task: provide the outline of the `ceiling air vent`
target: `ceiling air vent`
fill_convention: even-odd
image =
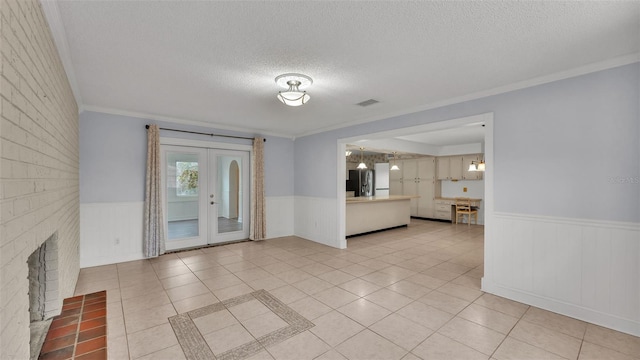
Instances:
[[[364,107],[369,106],[374,104],[379,103],[379,101],[374,99],[370,99],[366,100],[356,104],[357,105]]]

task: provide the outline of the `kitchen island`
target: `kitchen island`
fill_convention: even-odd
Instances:
[[[408,225],[410,221],[410,200],[418,196],[408,196],[390,195],[388,196],[358,197],[350,197],[346,199],[346,224],[345,235],[348,236]]]

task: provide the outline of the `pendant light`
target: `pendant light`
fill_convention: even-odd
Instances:
[[[367,169],[367,167],[363,160],[363,153],[364,147],[360,147],[361,155],[361,161],[357,167],[357,169],[363,170],[361,169]]]
[[[478,171],[478,168],[476,166],[475,161],[472,161],[467,171],[469,172],[473,172]]]
[[[392,171],[396,171],[401,169],[398,166],[395,161],[396,155],[397,152],[393,152],[393,158],[392,156],[393,164],[390,169]]]

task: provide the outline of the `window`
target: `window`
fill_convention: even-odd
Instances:
[[[198,162],[187,162],[177,161],[176,164],[177,175],[176,180],[176,195],[179,196],[190,196],[188,197],[198,196]]]

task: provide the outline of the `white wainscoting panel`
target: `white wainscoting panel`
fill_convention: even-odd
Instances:
[[[294,196],[272,196],[270,197],[265,197],[266,204],[267,238],[274,238],[286,236],[292,236],[294,233]]]
[[[482,285],[484,291],[634,335],[640,337],[640,223],[628,223],[500,213],[494,213],[493,237],[485,240],[485,274]]]
[[[310,240],[326,245],[339,248],[340,244],[337,234],[337,227],[338,223],[337,214],[337,199],[333,198],[321,198],[315,197],[295,196],[295,212],[294,219],[295,225],[294,229],[295,235]]]
[[[80,205],[80,264],[82,268],[142,259],[144,258],[142,250],[144,202],[128,202],[126,203],[89,203]],[[285,196],[283,197],[266,197],[267,215],[267,232],[268,238],[294,235],[294,196]]]
[[[143,235],[143,218],[144,202],[127,202],[125,203],[92,203],[80,204],[80,267],[82,268],[129,261],[143,259],[142,241]]]

